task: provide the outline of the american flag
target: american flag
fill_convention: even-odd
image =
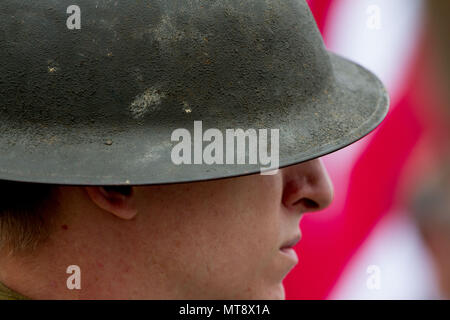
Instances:
[[[297,248],[300,263],[285,280],[287,299],[420,299],[433,298],[436,294],[435,283],[428,257],[402,197],[405,186],[414,181],[431,161],[431,155],[425,142],[429,133],[439,127],[439,119],[433,113],[433,106],[439,103],[433,84],[435,80],[428,64],[430,51],[425,30],[424,2],[420,0],[308,0],[309,4],[328,49],[352,59],[376,73],[387,86],[391,99],[391,109],[384,123],[366,138],[347,148],[325,157],[324,161],[335,186],[335,201],[327,210],[305,216],[301,224],[303,237]],[[374,267],[379,268],[381,283],[380,288],[371,288],[367,282]]]

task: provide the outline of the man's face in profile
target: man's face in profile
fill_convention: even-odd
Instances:
[[[211,181],[168,185],[114,187],[87,186],[55,186],[42,214],[47,236],[41,239],[32,250],[25,249],[8,253],[8,247],[0,247],[0,282],[30,299],[214,299],[285,299],[282,281],[299,261],[293,248],[300,239],[300,219],[304,213],[320,210],[328,206],[333,199],[333,188],[321,161],[317,159],[281,169],[274,175],[251,175]],[[67,266],[75,266],[81,271],[80,290],[69,290]],[[29,186],[29,192],[38,192],[43,186]],[[24,198],[27,193],[20,194],[14,192],[16,198]]]
[[[120,285],[120,294],[127,298],[214,299],[284,299],[283,279],[298,262],[292,247],[300,240],[299,224],[303,213],[324,209],[331,201],[333,196],[331,183],[320,160],[315,160],[283,169],[273,176],[254,175],[230,179],[176,185],[135,187],[130,195],[116,201],[106,192],[99,192],[97,187],[87,189],[86,203],[83,216],[74,222],[77,230],[84,230],[78,237],[78,245],[86,244],[85,255],[94,256],[98,264],[104,267],[115,276],[110,294],[114,295],[115,284]],[[73,188],[61,189],[61,201],[79,201],[78,197],[70,198]],[[134,212],[133,219],[124,220],[105,213],[109,211],[123,217],[127,216],[127,211]],[[59,231],[63,237],[74,228]],[[90,282],[89,273],[85,273],[85,282]]]

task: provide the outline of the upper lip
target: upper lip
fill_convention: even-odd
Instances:
[[[285,242],[284,242],[280,248],[281,250],[283,249],[287,249],[292,248],[300,241],[301,237],[301,235],[296,235],[295,237],[289,238],[291,239]]]

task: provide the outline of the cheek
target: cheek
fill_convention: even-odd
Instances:
[[[210,184],[205,190],[188,190],[172,195],[171,205],[167,207],[162,218],[152,222],[153,225],[163,226],[168,231],[157,241],[159,249],[154,254],[161,258],[159,262],[170,275],[176,284],[182,283],[186,286],[182,289],[186,295],[199,297],[210,298],[215,292],[220,294],[215,298],[231,297],[234,293],[252,289],[259,282],[269,279],[271,270],[267,270],[273,263],[274,254],[278,249],[279,224],[278,217],[280,192],[277,184],[261,178],[238,184]],[[193,194],[204,199],[200,201],[188,196]]]

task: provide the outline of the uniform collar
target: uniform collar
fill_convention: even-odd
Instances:
[[[0,282],[0,300],[27,300],[30,299],[10,289]]]

